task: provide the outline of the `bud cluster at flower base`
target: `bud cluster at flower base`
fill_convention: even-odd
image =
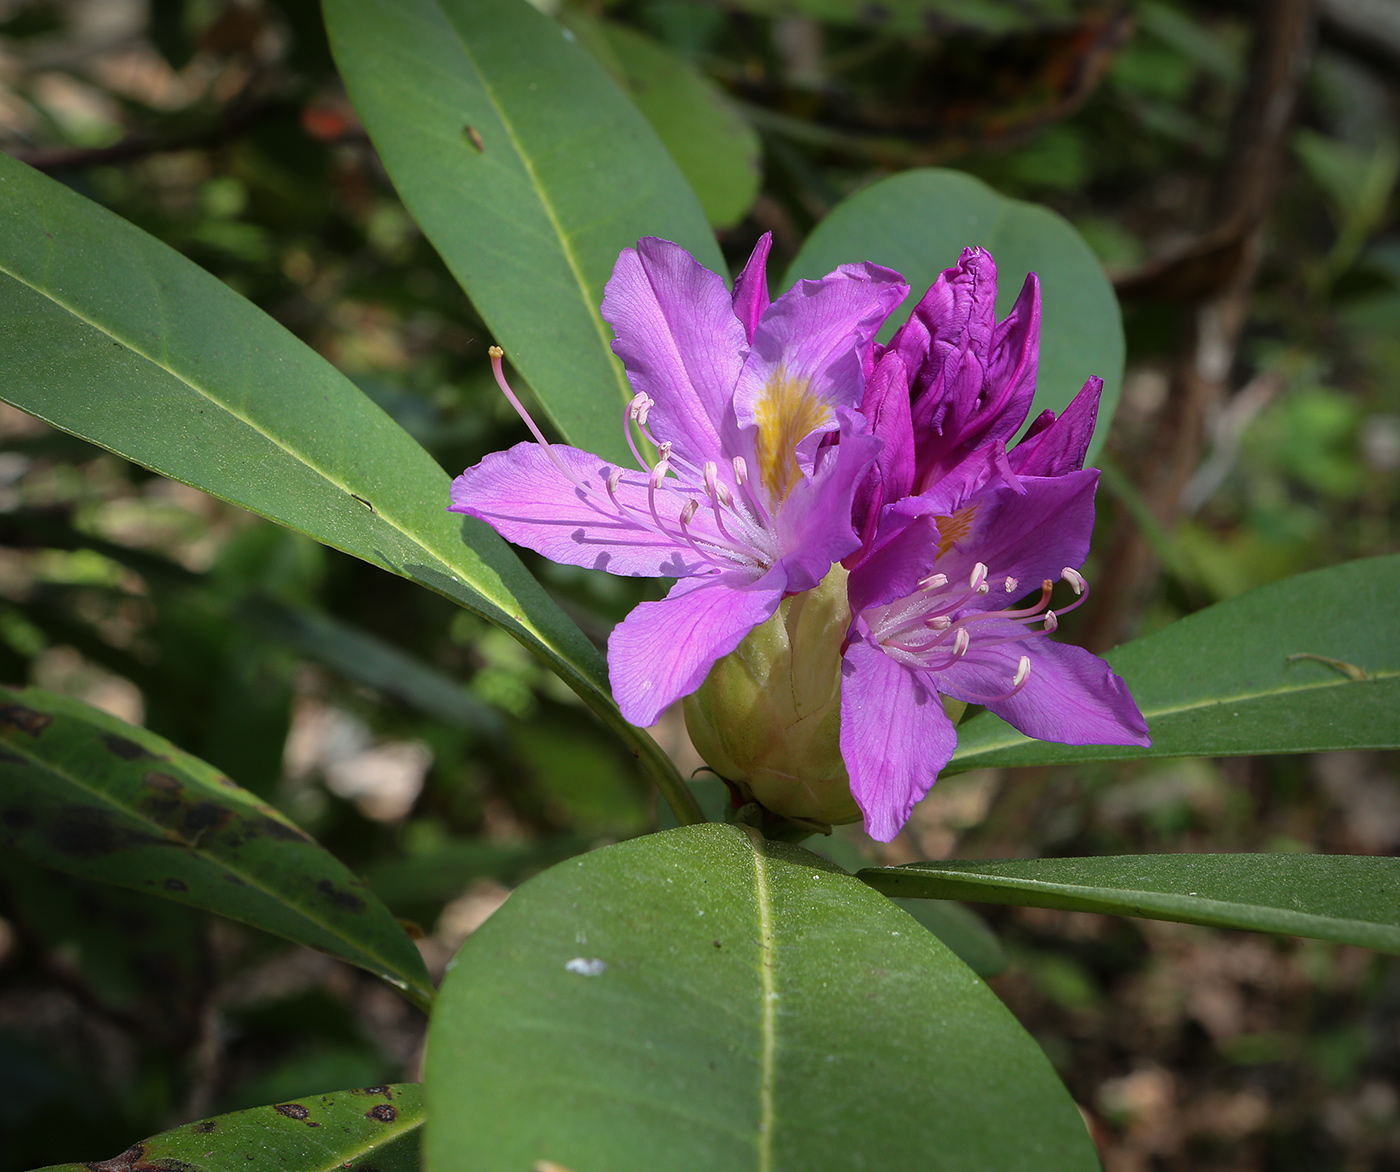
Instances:
[[[885,347],[874,336],[908,291],[898,274],[873,264],[845,265],[818,281],[803,281],[769,304],[765,236],[730,291],[678,245],[650,238],[622,252],[601,306],[635,394],[622,423],[639,469],[625,470],[574,448],[548,443],[510,391],[493,348],[496,379],[537,438],[467,469],[453,484],[451,509],[481,518],[508,538],[564,563],[678,580],[664,601],[639,605],[609,638],[610,681],[625,718],[645,726],[681,696],[695,747],[736,792],[776,814],[811,824],[863,820],[874,838],[891,840],[953,754],[957,734],[944,706],[984,705],[1028,736],[1074,744],[1149,744],[1147,726],[1126,688],[1101,659],[1047,637],[1088,592],[1079,568],[1088,554],[1097,471],[1083,469],[1102,383],[1091,378],[1061,416],[1043,411],[1014,445],[1035,393],[1040,313],[1039,285],[1031,273],[1007,319],[995,318],[996,268],[987,252],[972,248],[939,277]],[[636,433],[655,445],[657,460],[643,459]]]

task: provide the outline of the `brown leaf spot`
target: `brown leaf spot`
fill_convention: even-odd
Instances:
[[[328,879],[324,879],[315,884],[318,890],[337,907],[347,911],[360,912],[364,910],[366,906],[364,900],[350,892],[339,889]]]
[[[479,131],[474,127],[470,125],[464,125],[463,132],[479,153],[485,153],[485,148],[484,141]]]
[[[148,787],[168,794],[178,794],[183,790],[183,785],[178,779],[157,771],[149,771],[143,777],[143,782]]]
[[[217,1129],[217,1120],[202,1120],[194,1125],[195,1132],[199,1134],[209,1134],[213,1132]]]
[[[374,1106],[366,1113],[366,1117],[382,1123],[391,1123],[397,1121],[398,1113],[395,1107],[386,1103]]]
[[[129,1172],[135,1167],[145,1154],[145,1144],[136,1144],[117,1156],[104,1161],[86,1163],[84,1166],[92,1172]]]
[[[297,827],[272,817],[260,816],[251,820],[248,827],[250,833],[259,833],[278,841],[312,841],[309,835]]]
[[[163,886],[168,890],[176,892],[187,892],[188,888],[187,884],[179,878],[173,877],[168,877],[163,882]]]
[[[108,733],[103,735],[102,740],[113,754],[126,761],[133,761],[146,756],[151,756],[145,748],[133,741],[115,734]]]
[[[304,1122],[309,1118],[310,1112],[305,1106],[299,1103],[286,1103],[273,1106],[275,1111],[290,1119]]]
[[[53,720],[52,716],[18,704],[0,706],[0,729],[14,729],[25,733],[32,737],[37,737]]]
[[[46,829],[46,836],[54,849],[63,854],[82,859],[88,859],[133,846],[159,844],[161,840],[120,824],[109,811],[98,807],[74,806],[63,809]]]
[[[232,810],[212,802],[201,802],[187,809],[182,818],[179,829],[184,836],[193,837],[209,830],[220,828],[232,819]]]

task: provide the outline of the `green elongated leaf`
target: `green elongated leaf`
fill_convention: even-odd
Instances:
[[[402,198],[474,303],[496,338],[569,442],[619,462],[631,461],[621,431],[622,408],[632,393],[611,348],[612,333],[598,314],[604,288],[621,249],[647,234],[683,244],[707,267],[722,272],[722,259],[698,201],[649,124],[603,69],[568,33],[522,0],[327,0],[325,14],[334,53],[346,86]]]
[[[958,728],[959,745],[948,770],[1143,757],[1203,756],[1400,747],[1400,555],[1361,560],[1292,577],[1216,605],[1112,651],[1105,657],[1127,684],[1149,723],[1152,747],[1071,746],[1031,741],[989,713],[981,713]]]
[[[1107,913],[1315,938],[1400,953],[1400,859],[1362,856],[1215,854],[1171,854],[1084,858],[920,863],[862,870],[858,877],[889,896],[971,900]]]
[[[685,819],[696,819],[693,803],[666,757],[645,734],[625,723],[608,697],[604,659],[489,527],[445,511],[449,478],[428,454],[344,376],[227,286],[143,232],[24,165],[0,154],[0,395],[25,411],[176,480],[180,480],[435,590],[503,627],[553,667],[633,748]]]
[[[1041,283],[1043,308],[1037,391],[1030,419],[1047,407],[1060,412],[1092,375],[1105,381],[1091,458],[1101,445],[1120,395],[1125,349],[1120,310],[1112,288],[1097,257],[1067,221],[1045,207],[1005,197],[972,176],[941,168],[905,171],[865,188],[836,207],[808,237],[785,277],[785,287],[799,278],[817,278],[843,262],[872,261],[899,270],[911,286],[910,296],[881,334],[882,341],[902,322],[941,271],[956,264],[963,247],[980,246],[991,252],[999,268],[998,315],[1009,312],[1027,272],[1036,271]]]
[[[895,903],[936,936],[964,963],[981,977],[997,976],[1008,967],[1009,958],[1000,940],[981,916],[958,902],[938,900],[899,899]]]
[[[420,1087],[415,1084],[394,1084],[308,1096],[293,1102],[258,1107],[187,1124],[144,1140],[107,1161],[53,1165],[38,1172],[137,1172],[176,1168],[181,1172],[338,1172],[419,1172],[419,1140],[423,1118]]]
[[[576,10],[568,16],[568,25],[590,44],[600,39],[619,69],[623,83],[697,195],[710,223],[719,229],[737,223],[751,207],[761,188],[761,144],[757,134],[722,90],[694,66],[654,39],[622,24],[594,19]]]
[[[1090,1170],[1099,1166],[1082,1121],[1041,1051],[980,980],[904,912],[828,862],[800,848],[765,842],[733,827],[710,824],[652,835],[568,861],[526,883],[465,945],[448,977],[432,1024],[428,1051],[426,1165],[433,1172],[503,1172],[544,1166],[621,1172],[848,1171],[853,1168]]]
[[[62,871],[142,891],[218,913],[340,957],[385,979],[425,1009],[434,997],[427,971],[411,939],[367,886],[290,821],[208,765],[157,736],[79,702],[32,688],[20,692],[0,687],[0,848]]]

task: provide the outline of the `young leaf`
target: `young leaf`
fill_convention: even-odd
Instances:
[[[1042,286],[1043,308],[1037,391],[1030,418],[1047,408],[1061,411],[1092,375],[1105,380],[1091,458],[1101,445],[1120,393],[1125,349],[1120,310],[1112,288],[1096,255],[1065,220],[1045,207],[1005,197],[971,176],[946,169],[909,170],[866,187],[836,207],[810,234],[785,277],[785,287],[799,278],[817,278],[840,264],[857,260],[873,261],[897,269],[911,285],[911,294],[891,322],[900,324],[941,271],[956,264],[963,247],[980,246],[990,251],[998,266],[998,314],[1008,313],[1029,270],[1037,272]],[[885,340],[894,327],[890,324],[880,336]]]
[[[226,285],[140,230],[6,155],[0,157],[0,397],[25,411],[176,480],[180,480],[428,587],[502,626],[547,662],[630,745],[686,819],[699,818],[672,765],[650,738],[624,721],[608,696],[604,659],[488,526],[446,512],[449,479],[428,453],[339,372]]]
[[[424,1116],[418,1084],[396,1084],[306,1096],[295,1101],[253,1108],[190,1123],[142,1141],[107,1161],[54,1165],[37,1172],[137,1172],[144,1169],[177,1169],[181,1172],[246,1172],[250,1169],[304,1172],[419,1172],[419,1135]]]
[[[419,952],[395,919],[364,883],[290,821],[208,765],[157,736],[75,700],[31,688],[20,692],[0,687],[0,848],[55,869],[145,892],[218,913],[334,955],[382,977],[423,1008],[432,1003],[433,991]]]
[[[1170,854],[1084,858],[920,863],[862,870],[857,877],[891,897],[971,900],[1117,914],[1315,938],[1400,953],[1400,859],[1363,856],[1216,854]]]
[[[933,936],[884,898],[816,855],[714,824],[656,834],[567,861],[528,882],[466,943],[447,979],[431,1028],[426,1084],[430,1114],[424,1155],[430,1172],[513,1172],[531,1168],[608,1169],[612,1172],[729,1172],[733,1169],[801,1169],[808,1172],[914,1168],[1052,1172],[1098,1168],[1094,1150],[1076,1109],[1037,1046],[986,987]]]
[[[1400,554],[1356,561],[1292,577],[1216,605],[1108,653],[1106,659],[1125,680],[1150,725],[1151,748],[1064,745],[1030,741],[987,712],[958,727],[958,747],[947,770],[1128,758],[1247,754],[1400,747]]]
[[[632,392],[611,349],[612,332],[598,314],[603,292],[620,250],[649,234],[677,241],[715,272],[724,266],[699,202],[648,123],[597,61],[563,29],[523,0],[327,0],[325,13],[331,44],[345,84],[403,200],[472,300],[495,337],[569,442],[610,459],[631,462],[622,434],[622,411]]]

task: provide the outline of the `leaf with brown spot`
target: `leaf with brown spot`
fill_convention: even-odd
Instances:
[[[339,957],[379,975],[424,1008],[432,1001],[432,987],[417,948],[387,908],[343,865],[276,810],[245,791],[228,785],[220,772],[152,734],[74,700],[31,689],[22,693],[0,688],[0,710],[11,715],[0,726],[0,847],[37,863],[86,877],[137,889],[234,918]],[[144,768],[152,757],[162,760],[160,770]],[[129,745],[135,750],[114,751],[113,744]]]
[[[375,1089],[394,1096],[398,1105],[393,1119],[369,1118],[363,1112],[363,1091],[339,1091],[298,1102],[259,1107],[186,1124],[142,1141],[109,1160],[53,1166],[37,1172],[247,1172],[251,1169],[274,1169],[278,1172],[318,1172],[338,1166],[343,1172],[420,1172],[419,1137],[424,1118],[420,1087],[414,1083]]]

